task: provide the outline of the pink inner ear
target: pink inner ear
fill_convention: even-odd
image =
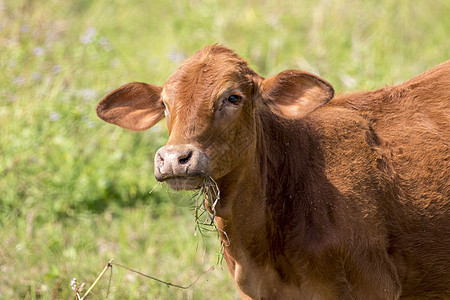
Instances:
[[[108,122],[130,130],[137,131],[145,130],[151,127],[164,117],[164,106],[160,96],[162,88],[158,86],[150,85],[145,83],[133,82],[120,87],[107,95],[101,100],[97,106],[97,113],[100,118]]]
[[[270,107],[272,111],[283,117],[291,119],[296,118],[301,118],[331,100],[334,94],[334,90],[330,84],[316,76],[308,73],[293,70],[289,70],[267,79],[263,83],[262,87],[263,93],[263,101]]]

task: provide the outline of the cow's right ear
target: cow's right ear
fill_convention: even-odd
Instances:
[[[138,82],[134,82],[126,84],[107,94],[98,104],[96,110],[99,117],[105,121],[129,130],[138,131],[146,130],[154,125],[164,117],[164,112],[165,108],[161,98],[161,93],[162,87]]]

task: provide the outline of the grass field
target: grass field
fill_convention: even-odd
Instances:
[[[163,123],[143,133],[130,132],[102,122],[95,116],[95,104],[106,92],[127,82],[138,81],[161,84],[187,56],[206,45],[218,42],[237,50],[261,76],[269,76],[289,67],[317,73],[333,84],[338,92],[375,88],[404,81],[449,58],[450,50],[450,2],[445,0],[421,1],[398,0],[348,1],[276,1],[210,0],[170,1],[102,0],[42,1],[0,0],[0,191],[0,299],[75,299],[70,284],[73,277],[89,286],[109,259],[172,283],[188,285],[204,270],[215,265],[215,270],[207,273],[190,289],[182,290],[160,284],[117,267],[113,268],[109,299],[234,299],[238,297],[225,265],[217,265],[219,246],[215,233],[204,239],[194,235],[194,220],[189,205],[189,194],[172,192],[165,185],[148,194],[156,183],[153,175],[153,155],[165,142],[167,134]],[[109,274],[93,290],[90,299],[104,299],[107,293]]]

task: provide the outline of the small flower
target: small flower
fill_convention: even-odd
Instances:
[[[181,52],[173,50],[169,52],[168,56],[169,60],[175,63],[179,63],[184,61],[187,57],[185,53],[183,52]]]
[[[89,101],[93,100],[97,98],[97,92],[95,90],[91,89],[84,89],[79,92],[81,92],[81,96],[85,99],[83,100]]]
[[[13,81],[13,84],[18,86],[22,86],[25,82],[25,77],[23,75],[19,75],[15,77]]]
[[[89,44],[89,43],[93,42],[93,41],[97,34],[97,30],[95,28],[91,27],[90,26],[80,38],[81,43],[85,44]]]
[[[93,121],[88,121],[87,123],[87,127],[92,129],[93,128],[95,127],[96,123]]]
[[[45,52],[44,48],[40,47],[35,47],[33,50],[33,54],[36,56],[42,56],[46,53]]]
[[[73,291],[77,291],[77,278],[73,278],[70,283],[70,285]]]
[[[9,67],[13,67],[17,66],[17,60],[13,59],[11,59],[7,61],[7,66]]]
[[[49,117],[50,121],[54,122],[59,120],[60,118],[60,114],[54,111],[51,111],[49,115]],[[77,279],[75,278],[74,278],[75,280]]]
[[[78,288],[78,292],[82,293],[81,292],[83,291],[85,284],[84,282],[82,283],[81,284]]]
[[[88,128],[94,128],[96,124],[94,121],[88,119],[90,118],[86,115],[83,115],[81,119],[85,123]]]
[[[41,81],[42,77],[41,73],[37,72],[32,72],[31,75],[32,80],[36,82],[37,82]]]
[[[73,291],[75,291],[77,294],[82,292],[84,288],[85,284],[84,282],[79,285],[78,286],[77,279],[78,278],[73,278],[70,283],[70,285]]]
[[[106,37],[102,37],[99,39],[99,43],[106,51],[110,51],[112,50],[112,46],[109,41]]]
[[[29,32],[30,28],[31,27],[27,24],[25,24],[20,27],[20,31],[21,33],[25,33]]]
[[[57,74],[61,72],[62,68],[60,65],[55,65],[52,67],[53,73],[53,74]]]

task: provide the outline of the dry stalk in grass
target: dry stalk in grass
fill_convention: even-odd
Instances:
[[[110,260],[93,283],[82,297],[80,297],[78,291],[76,291],[76,299],[79,300],[84,300],[90,293],[104,274],[106,271],[112,264],[113,259],[110,259]],[[84,283],[83,284],[84,286]]]
[[[178,288],[183,289],[188,289],[192,287],[204,274],[215,269],[213,266],[203,272],[190,284],[186,286],[183,286],[165,281],[138,271],[118,263],[113,262],[113,259],[111,259],[102,270],[98,276],[93,283],[81,298],[79,294],[80,290],[76,288],[76,278],[72,279],[71,285],[76,293],[75,298],[77,300],[84,300],[90,294],[92,290],[103,276],[109,267],[111,270],[111,275],[112,277],[112,266],[114,265],[125,269],[129,271],[150,279],[158,282],[164,284],[169,287],[169,286]],[[111,277],[110,278],[107,295],[106,298],[107,298],[109,294],[109,290],[111,282]]]
[[[193,195],[191,199],[194,209],[195,221],[196,225],[195,230],[195,234],[197,234],[197,230],[204,236],[203,231],[214,231],[218,233],[222,233],[225,237],[226,241],[219,237],[220,238],[222,247],[221,252],[223,258],[223,247],[228,246],[229,244],[229,238],[225,231],[219,228],[215,223],[216,211],[215,207],[220,199],[220,191],[216,182],[210,177],[205,179],[198,192]],[[188,286],[183,286],[164,281],[117,263],[114,263],[112,258],[103,269],[88,290],[81,297],[80,295],[84,286],[84,282],[79,288],[76,282],[76,278],[72,279],[71,285],[73,290],[75,291],[75,300],[84,300],[90,294],[92,290],[103,276],[109,267],[111,270],[111,274],[108,289],[108,295],[112,276],[112,266],[114,265],[122,268],[163,284],[182,289],[188,289],[194,285],[204,274],[215,269],[212,267],[202,273]],[[159,183],[150,191],[151,194],[160,183]]]

